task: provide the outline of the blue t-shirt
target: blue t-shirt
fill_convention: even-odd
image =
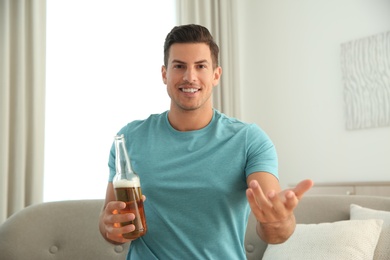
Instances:
[[[151,115],[147,120],[133,121],[120,130],[119,134],[124,134],[126,145],[134,171],[139,175],[143,194],[148,198],[144,204],[148,230],[146,235],[132,242],[128,255],[129,259],[246,259],[244,245],[245,232],[250,209],[245,192],[247,188],[246,177],[252,173],[260,171],[269,172],[277,177],[277,155],[273,144],[267,135],[257,125],[244,123],[214,110],[212,121],[201,130],[182,132],[173,129],[168,120],[168,111],[157,115]],[[112,182],[115,172],[115,150],[112,146],[109,161],[110,175],[108,181]]]

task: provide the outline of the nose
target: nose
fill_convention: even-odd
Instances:
[[[183,76],[183,80],[189,82],[195,82],[196,80],[196,73],[194,69],[192,68],[187,68]]]

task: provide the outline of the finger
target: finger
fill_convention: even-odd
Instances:
[[[135,216],[133,213],[130,213],[120,214],[120,211],[127,205],[123,202],[117,201],[112,201],[106,205],[106,207],[103,221],[107,228],[111,230],[111,229],[116,227],[120,227],[119,223],[123,223],[128,222],[134,220]]]
[[[313,181],[308,179],[306,180],[304,180],[299,183],[298,183],[296,187],[292,189],[298,199],[300,199],[306,191],[307,192],[313,185]]]
[[[266,215],[265,217],[264,210],[266,208],[270,208],[269,203],[262,190],[260,186],[256,180],[252,180],[254,181],[251,181],[248,188],[246,192],[247,197],[251,210],[255,216],[258,221],[263,222],[267,222]]]
[[[120,225],[120,223],[114,223],[106,225],[106,232],[110,233],[110,234],[118,236],[118,235],[122,235],[122,234],[131,232],[135,230],[135,226],[132,224],[127,225],[123,226]]]
[[[126,207],[126,203],[125,203],[121,201],[112,201],[107,204],[105,209],[106,213],[111,213],[111,214],[115,212],[116,211],[118,211],[125,208]]]
[[[261,209],[258,204],[256,200],[255,196],[253,192],[253,190],[248,188],[246,191],[247,200],[248,200],[251,210],[255,216],[262,215]]]
[[[269,196],[270,200],[266,207],[262,208],[258,205],[255,199],[255,197],[252,190],[248,188],[247,193],[247,195],[249,203],[251,207],[251,209],[257,220],[261,223],[270,223],[279,221],[286,218],[287,213],[281,200],[274,191],[269,192],[267,195]]]
[[[255,199],[257,203],[260,208],[269,208],[273,206],[271,204],[265,195],[259,184],[256,180],[252,180],[249,184],[249,187],[252,191]]]
[[[296,199],[295,195],[291,190],[290,192],[292,196],[291,198],[283,198],[283,196],[285,196],[283,192],[277,193],[274,191],[270,191],[267,195],[273,206],[272,207],[272,211],[270,210],[268,214],[269,214],[268,218],[267,219],[272,222],[282,221],[288,218],[292,213],[295,206],[292,204],[294,204],[294,200],[296,200],[295,205],[296,205],[298,200]]]
[[[135,215],[132,213],[119,214],[121,213],[117,214],[112,214],[107,216],[107,223],[108,225],[116,223],[123,223],[131,221],[135,219]]]
[[[118,231],[118,233],[107,230],[106,235],[107,238],[114,241],[121,243],[125,243],[130,241],[132,241],[123,237],[123,234],[128,233],[134,231],[135,227],[133,228],[128,228],[135,225],[129,225],[128,227],[127,225],[125,229],[125,227],[116,229],[115,231]]]
[[[268,198],[272,204],[272,210],[275,215],[280,216],[284,216],[285,208],[285,206],[283,202],[280,197],[279,197],[275,191],[270,191],[267,195]]]
[[[126,203],[119,201],[112,201],[107,204],[105,209],[105,213],[104,222],[107,225],[112,225],[115,223],[125,222],[131,220],[135,217],[131,216],[135,214],[119,214],[122,209],[126,207]]]
[[[124,225],[123,227],[121,223],[131,223],[128,221],[134,220],[135,216],[131,213],[127,213],[129,214],[115,214],[107,215],[104,221],[106,233],[108,238],[115,241],[119,242],[124,241],[122,235],[122,234],[132,232],[135,230],[135,226],[132,224]]]
[[[285,198],[285,208],[290,211],[293,211],[294,209],[298,204],[299,199],[298,198],[295,193],[291,190],[289,190],[284,194]]]

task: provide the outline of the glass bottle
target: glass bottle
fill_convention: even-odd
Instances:
[[[129,233],[123,234],[123,237],[129,239],[135,239],[145,234],[147,230],[146,220],[145,216],[139,177],[132,169],[130,161],[125,145],[125,139],[123,134],[115,137],[115,144],[116,158],[115,162],[116,166],[116,174],[113,180],[113,184],[117,201],[122,201],[126,203],[126,207],[119,212],[120,214],[127,213],[132,213],[136,216],[134,220],[127,222],[121,223],[121,226],[132,224],[135,226],[135,230]]]

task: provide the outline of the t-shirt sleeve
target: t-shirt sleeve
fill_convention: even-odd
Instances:
[[[278,159],[276,150],[274,145],[272,141],[266,133],[255,124],[251,124],[248,128],[246,140],[247,161],[245,171],[246,177],[255,172],[268,172],[278,178]]]

